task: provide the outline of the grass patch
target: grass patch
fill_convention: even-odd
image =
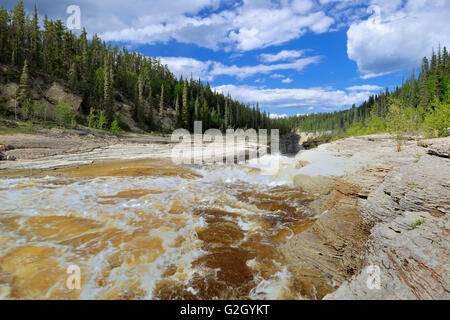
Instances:
[[[414,163],[418,163],[420,161],[421,157],[421,155],[417,154],[415,157]]]
[[[29,119],[26,123],[25,127],[25,131],[28,133],[33,133],[34,131],[34,126],[32,121],[30,120]]]
[[[423,224],[424,222],[425,224],[425,219],[421,218],[420,218],[416,220],[413,225],[413,228],[415,228]]]

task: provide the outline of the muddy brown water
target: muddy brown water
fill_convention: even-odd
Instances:
[[[307,229],[314,221],[314,214],[305,207],[314,198],[296,188],[291,181],[296,169],[294,159],[283,158],[280,170],[275,176],[264,176],[252,165],[209,166],[194,168],[175,166],[164,160],[158,160],[102,164],[85,167],[45,172],[38,176],[0,178],[0,298],[8,299],[302,299],[299,289],[278,249],[279,245],[294,235]],[[69,265],[78,265],[81,271],[81,290],[69,290],[66,286]]]

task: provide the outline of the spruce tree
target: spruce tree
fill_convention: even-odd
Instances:
[[[84,28],[79,39],[79,44],[81,52],[81,66],[80,70],[81,86],[83,92],[86,99],[90,96],[89,93],[91,91],[89,87],[90,69],[89,57],[88,50],[88,46],[87,33]],[[107,69],[105,66],[105,80],[107,77]],[[105,57],[105,62],[109,62],[107,57]]]
[[[10,31],[8,26],[8,22],[9,18],[7,10],[2,7],[1,6],[0,13],[0,62],[4,63],[9,62],[10,54],[9,55],[10,44],[9,39]]]
[[[17,90],[16,97],[19,106],[23,106],[26,100],[30,99],[30,87],[29,82],[30,78],[29,76],[28,61],[26,60],[25,59],[20,80],[19,86]]]
[[[22,65],[25,58],[25,13],[23,4],[23,0],[19,0],[19,1],[13,10],[12,31],[12,48],[13,52],[12,57],[12,61],[11,61],[13,65]]]
[[[180,114],[179,97],[177,93],[175,103],[176,119],[177,127],[180,121]]]
[[[113,76],[112,69],[108,63],[106,63],[105,68],[105,74],[104,95],[104,105],[105,115],[108,122],[109,124],[112,120],[114,115],[113,105],[114,103],[113,90]]]
[[[185,128],[189,128],[189,122],[190,120],[189,115],[188,98],[187,81],[185,81],[183,86],[182,113],[182,117],[183,127]]]
[[[159,106],[159,117],[161,121],[164,115],[164,84],[161,85],[161,90]]]
[[[71,90],[76,92],[77,91],[78,79],[77,70],[77,66],[75,62],[71,65],[69,72],[68,79],[68,83],[69,87]]]
[[[200,116],[199,118],[199,103],[198,94],[195,101],[194,110],[194,120],[199,120]]]
[[[150,84],[149,89],[148,99],[147,115],[148,121],[151,126],[152,124],[153,118],[152,95],[152,88]]]
[[[41,66],[41,40],[40,31],[38,23],[38,14],[36,4],[34,6],[34,11],[33,18],[31,26],[31,60],[32,68],[38,70]]]
[[[210,113],[208,104],[206,98],[203,102],[202,113],[202,118],[204,129],[208,129],[210,124]]]
[[[141,112],[143,112],[145,106],[144,91],[144,85],[145,85],[144,81],[144,77],[142,71],[139,75],[138,82],[138,101],[136,107],[135,105],[136,111],[136,119],[141,120]]]
[[[225,130],[229,128],[230,126],[230,115],[229,104],[228,99],[226,99],[225,104],[224,125],[224,128]]]

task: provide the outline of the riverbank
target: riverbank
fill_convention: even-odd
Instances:
[[[289,268],[304,289],[302,294],[313,298],[338,299],[449,299],[449,230],[448,213],[450,209],[450,161],[448,157],[450,138],[427,140],[402,140],[401,151],[397,153],[397,141],[386,135],[374,135],[340,140],[320,146],[316,149],[304,151],[297,155],[299,166],[303,166],[294,179],[296,185],[306,191],[321,195],[319,199],[310,204],[310,208],[319,215],[317,222],[308,230],[295,236],[284,244],[281,251],[289,262]],[[367,280],[377,281],[379,273],[379,283],[367,286]]]
[[[54,128],[49,130],[41,128],[31,133],[18,133],[0,134],[0,152],[5,159],[12,159],[12,161],[0,161],[0,175],[10,174],[23,175],[35,174],[40,171],[86,166],[101,163],[135,161],[150,159],[172,159],[172,148],[182,141],[172,141],[170,135],[158,135],[127,133],[119,136],[103,131],[85,128],[80,130]],[[188,149],[186,144],[178,150],[181,152],[177,154],[177,161],[186,162],[192,159],[200,159],[201,155],[207,161],[215,157],[227,157],[228,153],[236,154],[235,158],[249,157],[249,153],[253,152],[263,146],[255,144],[246,145],[241,142],[237,143],[234,150],[224,148],[222,143],[207,143],[202,144],[203,153],[193,147]]]

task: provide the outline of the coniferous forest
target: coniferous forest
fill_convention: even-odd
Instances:
[[[21,82],[17,92],[18,109],[27,109],[20,115],[27,120],[36,108],[30,100],[29,88],[33,79],[43,74],[54,80],[63,82],[68,90],[82,97],[81,114],[77,116],[76,121],[86,125],[93,124],[92,118],[96,117],[98,126],[102,128],[110,128],[121,124],[114,110],[115,101],[124,98],[133,105],[133,117],[140,128],[146,131],[161,131],[161,119],[168,115],[176,117],[176,127],[192,130],[194,120],[203,120],[203,129],[214,128],[271,128],[271,121],[266,113],[260,111],[258,106],[245,105],[234,100],[230,97],[213,91],[209,84],[204,85],[201,80],[177,78],[157,58],[150,58],[117,46],[112,47],[95,35],[88,41],[86,29],[78,36],[64,26],[61,20],[52,21],[45,17],[41,30],[36,7],[32,16],[25,13],[22,0],[20,0],[12,11],[0,8],[0,63],[8,66],[7,81]]]
[[[450,134],[450,57],[446,47],[441,50],[440,45],[435,53],[434,49],[430,60],[424,56],[418,77],[414,68],[411,74],[411,77],[393,90],[388,90],[372,96],[358,107],[353,105],[351,109],[332,113],[323,113],[293,117],[287,120],[289,128],[299,128],[303,131],[332,131],[335,136],[359,135],[390,131],[399,133],[404,132],[423,132],[429,136],[446,136]]]
[[[209,84],[204,84],[201,80],[177,78],[160,60],[108,44],[95,35],[89,40],[85,29],[78,35],[67,29],[61,20],[52,21],[45,17],[43,22],[39,21],[36,5],[33,14],[27,14],[20,0],[12,11],[0,8],[0,64],[7,67],[1,76],[2,82],[19,82],[16,94],[14,116],[24,121],[39,118],[43,107],[41,103],[33,102],[30,96],[30,87],[38,76],[63,83],[66,89],[82,98],[80,110],[74,115],[68,105],[56,106],[56,111],[61,113],[59,124],[83,125],[119,132],[129,129],[115,108],[116,102],[126,100],[132,107],[132,117],[139,128],[145,131],[165,131],[162,125],[164,117],[171,117],[177,128],[193,129],[193,121],[203,120],[203,129],[214,128],[224,129],[229,128],[279,128],[282,134],[292,130],[305,131],[331,131],[337,136],[364,134],[388,131],[421,131],[433,136],[448,135],[450,116],[450,58],[446,48],[439,48],[432,54],[431,59],[424,58],[417,78],[414,70],[410,78],[394,90],[387,90],[371,97],[358,107],[354,105],[351,109],[332,113],[323,113],[292,117],[285,119],[270,119],[269,115],[260,111],[259,106],[245,105],[221,93],[213,91]],[[7,101],[3,99],[0,103],[1,116],[11,115],[11,110],[6,110]]]

